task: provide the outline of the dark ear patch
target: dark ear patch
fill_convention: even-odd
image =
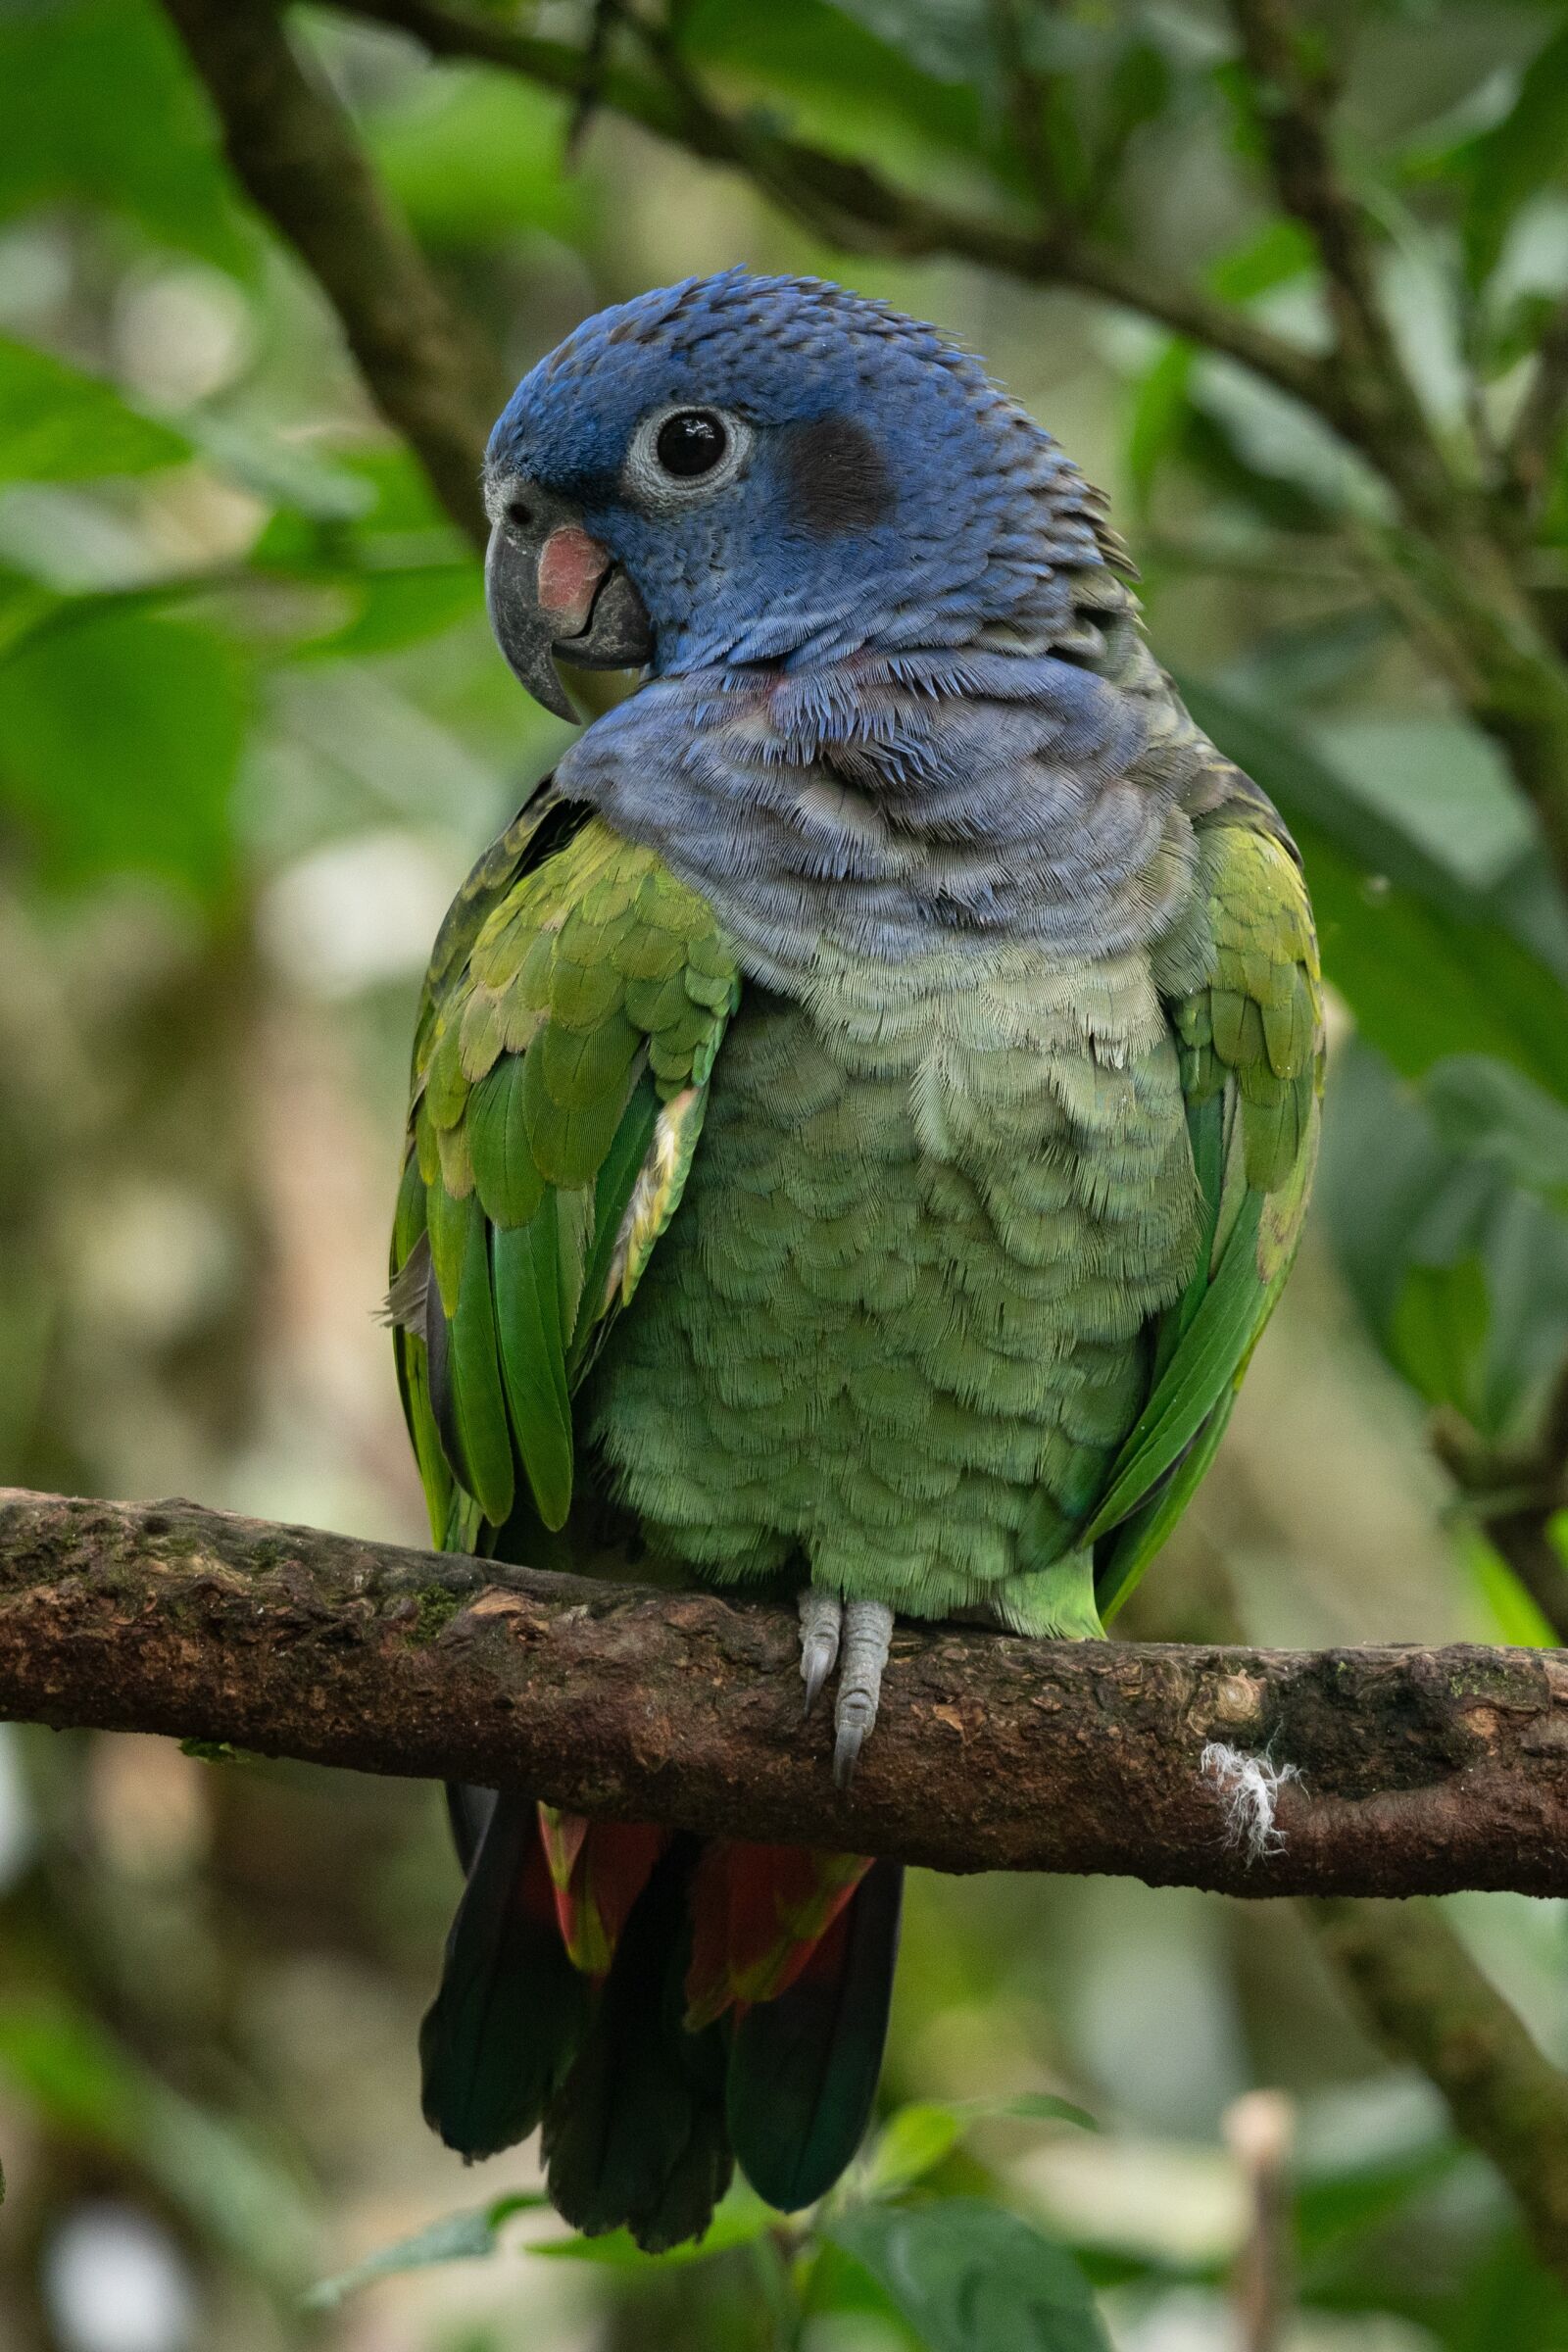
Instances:
[[[852,416],[832,415],[791,428],[785,438],[785,460],[794,515],[810,530],[823,535],[872,526],[889,514],[895,502],[894,483],[882,452],[871,435]]]

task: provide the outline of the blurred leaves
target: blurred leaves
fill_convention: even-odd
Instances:
[[[928,2352],[1110,2352],[1086,2278],[1070,2254],[1015,2216],[977,2200],[955,2199],[906,2207],[862,2204],[841,2215],[828,2227],[831,2242],[868,2271]]]
[[[233,644],[199,623],[120,608],[116,599],[83,599],[64,607],[0,664],[0,817],[28,841],[46,884],[68,890],[123,870],[154,875],[211,906],[220,900],[233,878],[230,799],[248,717],[247,664]]]
[[[0,336],[0,481],[74,480],[139,472],[179,462],[189,454],[189,445],[179,434],[128,408],[113,387],[24,344]]]
[[[67,1055],[59,1004],[71,990],[114,1002],[170,949],[165,931],[89,927],[126,876],[150,878],[234,934],[324,847],[338,860],[318,887],[324,927],[395,926],[379,827],[451,878],[553,733],[534,723],[483,638],[478,568],[365,404],[302,273],[232,191],[201,94],[153,0],[16,0],[0,12],[0,229],[7,235],[0,395],[0,841],[13,1024],[74,1098],[88,1064],[110,1091],[114,1142],[64,1201],[73,1246],[105,1215],[103,1176],[158,1159],[123,1109],[155,1059],[104,1016]],[[1299,838],[1341,1006],[1318,1201],[1367,1332],[1418,1396],[1500,1442],[1527,1425],[1568,1344],[1568,914],[1526,806],[1483,738],[1433,695],[1402,605],[1366,572],[1388,501],[1343,445],[1232,367],[1110,312],[880,251],[862,270],[599,113],[577,171],[564,165],[568,102],[332,17],[303,19],[304,42],[355,114],[392,198],[509,351],[535,354],[584,308],[723,259],[847,274],[946,320],[1003,370],[1145,528],[1158,649],[1188,672],[1194,712],[1279,804]],[[1221,20],[1190,5],[1036,8],[1001,0],[689,0],[673,14],[684,67],[738,124],[785,128],[1007,227],[1086,223],[1147,271],[1174,270],[1310,348],[1327,329],[1312,243],[1270,204]],[[889,2116],[833,2200],[785,2225],[737,2186],[701,2246],[655,2260],[625,2237],[542,2239],[503,2267],[496,2346],[535,2327],[524,2281],[599,2282],[614,2312],[606,2342],[726,2352],[782,2316],[817,2343],[918,2343],[941,2352],[1104,2352],[1086,2279],[1144,2298],[1113,2315],[1128,2341],[1175,2340],[1179,2279],[1220,2331],[1219,2259],[1177,2261],[1152,2225],[1130,2247],[1059,2246],[1023,2219],[1034,2159],[972,2128],[996,2116],[1084,2126],[1082,2111],[1049,2099],[911,2099]],[[1347,161],[1379,224],[1378,266],[1435,348],[1459,318],[1482,375],[1476,412],[1442,410],[1456,466],[1477,479],[1568,269],[1568,39],[1559,13],[1446,1],[1344,16]],[[338,1198],[361,1125],[393,1132],[409,1013],[383,964],[269,1109],[267,1069],[192,1012],[180,1062],[222,1054],[197,1121],[255,1158],[283,1270],[244,1335],[282,1366],[265,1429],[220,1463],[186,1440],[128,1307],[118,1348],[146,1456],[312,1517],[344,1507],[310,1448],[355,1463],[392,1451],[357,1379],[351,1408],[319,1413],[321,1367],[359,1309],[335,1290]],[[230,2051],[180,2021],[205,2069],[198,2106],[92,2020],[66,2006],[0,2012],[0,2074],[21,2119],[9,2240],[37,2197],[29,2137],[97,2152],[107,2175],[171,2205],[205,2257],[297,2290],[312,2265],[313,2216],[287,2171],[253,2141]],[[1442,2129],[1380,2159],[1350,2132],[1335,2162],[1302,2168],[1295,2218],[1314,2343],[1402,2325],[1445,2352],[1568,2348],[1568,2308]],[[942,1945],[940,1998],[906,1973],[894,2061],[906,2088],[953,2084],[946,2030],[977,2027],[990,2071],[1082,2066],[1122,2138],[1142,2086],[1113,2077],[1120,2035],[1075,2043],[1075,2014],[1123,1995],[1060,1953],[1003,1984],[996,1889],[972,1887]],[[322,2123],[307,2026],[352,2045],[355,2106],[415,1997],[384,1951],[331,1955],[352,1987],[326,2029],[241,1901],[239,1931],[203,1965],[295,2055],[301,2136]],[[169,311],[144,299],[172,252],[220,269],[244,312],[226,369],[159,374]],[[532,2195],[509,2195],[441,2221],[322,2283],[318,2314],[374,2281],[517,2247]],[[1252,1981],[1207,1948],[1183,1952],[1311,2084],[1362,2061],[1319,2050],[1266,1954]],[[287,1883],[314,1843],[323,1880],[362,1872],[327,1802],[286,1815]],[[388,2180],[324,2138],[314,2200],[384,2212]],[[1541,1636],[1492,1553],[1461,1535],[1505,1637]],[[4,1207],[10,1259],[39,1263],[33,1159]],[[296,984],[304,956],[270,936],[244,988]],[[13,1311],[7,1359],[41,1380],[46,1337]],[[550,40],[582,39],[591,11],[568,2],[538,21]],[[100,1464],[97,1410],[52,1441]],[[57,1136],[7,1066],[19,1133]],[[402,1502],[368,1473],[347,1507],[395,1515]],[[629,73],[656,70],[623,23],[610,53]],[[56,572],[51,538],[106,560]],[[253,1867],[250,1840],[230,1838],[218,1877]],[[304,1905],[279,1940],[328,1940]],[[221,1805],[262,1776],[225,1773]],[[407,1862],[427,1900],[430,1854]]]
[[[1568,26],[1551,35],[1524,70],[1513,103],[1496,122],[1448,160],[1448,169],[1463,187],[1462,243],[1466,273],[1472,287],[1480,287],[1496,268],[1508,232],[1524,205],[1545,185],[1568,178]]]
[[[1096,2131],[1095,2119],[1081,2108],[1053,2094],[1034,2093],[959,2102],[911,2101],[897,2109],[876,2135],[857,2177],[861,2192],[872,2197],[895,2196],[926,2177],[956,2149],[973,2125],[997,2119],[1064,2122],[1083,2130]]]
[[[1568,989],[1526,936],[1498,888],[1480,889],[1455,859],[1446,863],[1422,836],[1422,819],[1415,807],[1361,788],[1353,772],[1331,766],[1279,716],[1205,683],[1182,681],[1189,707],[1219,746],[1267,791],[1288,820],[1301,850],[1318,920],[1326,973],[1350,1005],[1360,1033],[1407,1076],[1418,1076],[1445,1055],[1481,1053],[1500,1056],[1568,1104]]]
[[[455,2261],[486,2258],[496,2251],[503,2227],[520,2212],[536,2210],[548,2203],[541,2193],[511,2191],[480,2207],[446,2216],[416,2233],[374,2253],[348,2270],[313,2286],[304,2299],[308,2309],[329,2310],[363,2287],[402,2273]]]
[[[1522,1157],[1539,1174],[1544,1130],[1547,1153],[1560,1138],[1561,1109],[1497,1065],[1462,1060],[1437,1065],[1425,1091],[1408,1085],[1367,1043],[1357,1041],[1337,1056],[1331,1118],[1326,1123],[1318,1192],[1347,1278],[1375,1337],[1401,1373],[1430,1403],[1451,1405],[1491,1440],[1512,1437],[1540,1401],[1561,1359],[1568,1319],[1568,1220],[1536,1184],[1517,1181]]]
[[[253,2273],[273,2284],[294,2289],[308,2273],[316,2227],[301,2184],[238,2127],[181,2097],[112,2041],[92,2019],[58,2002],[50,2006],[0,2008],[0,2076],[57,2127],[75,2139],[124,2158],[192,2223]]]
[[[400,103],[370,115],[369,143],[388,185],[419,231],[434,247],[484,248],[531,229],[578,243],[588,235],[594,206],[588,185],[561,169],[567,117],[565,102],[496,74],[460,70],[408,88]]]
[[[79,200],[133,219],[157,242],[201,256],[242,276],[253,272],[261,246],[239,213],[208,123],[207,110],[185,68],[176,43],[154,0],[49,0],[49,5],[15,3],[0,13],[0,90],[25,96],[7,108],[0,147],[0,218],[38,205]]]

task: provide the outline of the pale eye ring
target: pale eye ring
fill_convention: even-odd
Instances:
[[[628,489],[646,506],[666,507],[710,495],[736,477],[752,446],[750,427],[736,414],[709,405],[682,403],[664,406],[641,419],[628,452],[625,470]]]

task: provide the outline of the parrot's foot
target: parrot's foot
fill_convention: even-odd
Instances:
[[[805,1688],[804,1714],[810,1713],[838,1658],[844,1610],[842,1601],[833,1593],[807,1586],[798,1596],[801,1647],[801,1673]]]
[[[864,1741],[876,1720],[882,1676],[889,1652],[894,1621],[893,1611],[882,1602],[862,1600],[840,1601],[833,1593],[808,1588],[798,1596],[801,1632],[801,1671],[806,1690],[806,1710],[808,1714],[842,1652],[842,1665],[835,1713],[834,1779],[839,1788],[848,1788]]]
[[[835,1716],[834,1779],[840,1788],[849,1787],[863,1742],[876,1721],[883,1673],[888,1657],[895,1617],[891,1608],[879,1601],[854,1600],[845,1605],[841,1671]]]

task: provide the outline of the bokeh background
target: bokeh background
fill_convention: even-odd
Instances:
[[[202,90],[152,0],[4,0],[0,8],[0,1477],[67,1493],[165,1494],[401,1540],[423,1538],[378,1306],[418,972],[453,887],[567,736],[517,690],[490,646],[474,558],[368,400],[320,293],[228,177]],[[1213,1474],[1124,1630],[1298,1643],[1552,1638],[1485,1529],[1485,1496],[1533,1446],[1568,1342],[1568,922],[1530,803],[1411,623],[1384,485],[1303,410],[1129,311],[958,262],[846,253],[808,233],[746,181],[630,124],[343,14],[296,12],[291,34],[341,102],[434,266],[520,371],[602,302],[727,263],[828,272],[940,321],[978,350],[1105,488],[1143,567],[1150,628],[1212,732],[1276,794],[1304,840],[1335,988],[1327,1159],[1308,1241]],[[118,1739],[0,1729],[0,2340],[10,2352],[613,2352],[777,2344],[870,2352],[910,2340],[856,2282],[822,2273],[804,2320],[756,2246],[679,2268],[583,2260],[532,2207],[466,2239],[495,2249],[308,2302],[307,2289],[392,2241],[538,2182],[530,2150],[466,2176],[418,2121],[415,2038],[456,1885],[434,1790]],[[915,1877],[884,2103],[927,2102],[882,2147],[883,2174],[994,2198],[1077,2253],[1119,2352],[1224,2352],[1245,2342],[1231,2281],[1250,2208],[1225,2119],[1259,2085],[1290,2100],[1298,2207],[1289,2352],[1545,2352],[1568,2343],[1568,2300],[1531,2252],[1496,2174],[1454,2134],[1432,2083],[1370,2040],[1302,1911],[1123,1883]],[[1342,66],[1346,169],[1380,225],[1378,286],[1432,430],[1452,447],[1504,431],[1568,274],[1568,35],[1558,9],[1388,0],[1311,18],[1318,55]],[[1225,12],[1178,1],[1021,11],[1040,149],[1119,247],[1312,345],[1324,316],[1307,241],[1269,199]],[[1023,203],[1004,146],[1010,27],[987,0],[700,0],[678,16],[685,58],[726,104],[957,202]],[[1568,1936],[1559,1906],[1499,1896],[1449,1901],[1446,1918],[1554,2059],[1568,2063]],[[981,2118],[954,2146],[942,2101],[1064,2093],[1101,2125]],[[585,49],[614,13],[560,3],[488,15]],[[1544,497],[1530,560],[1544,600],[1568,584],[1564,498]]]

